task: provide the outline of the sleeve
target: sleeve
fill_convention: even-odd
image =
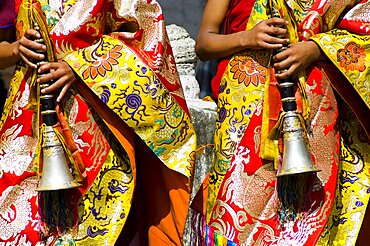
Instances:
[[[368,62],[370,59],[370,46],[369,35],[362,35],[353,33],[343,29],[334,29],[328,32],[315,35],[310,39],[316,42],[328,58],[341,72],[351,84],[366,105],[370,108],[370,92],[367,81],[370,74],[370,68]]]
[[[195,134],[183,95],[180,82],[170,44],[167,35],[161,9],[156,1],[132,0],[125,0],[121,1],[107,1],[105,7],[105,32],[93,43],[70,53],[63,58],[72,68],[85,84],[93,91],[95,95],[136,132],[160,159],[170,168],[178,171],[188,177],[192,176],[189,164],[189,159],[195,147]],[[100,28],[95,26],[96,30]]]
[[[357,4],[350,9],[339,22],[338,25],[339,28],[348,30],[348,31],[359,34],[370,34],[370,20],[368,16],[369,16],[370,6],[370,1],[366,0],[362,0]]]
[[[344,2],[339,0],[326,0],[322,1],[317,1],[312,5],[311,9],[301,24],[302,33],[301,40],[313,40],[318,45],[329,60],[334,70],[325,74],[338,74],[339,69],[340,75],[346,78],[341,80],[332,80],[332,84],[334,88],[350,106],[354,101],[363,106],[356,106],[357,116],[364,115],[368,113],[370,105],[370,92],[368,84],[368,77],[370,73],[368,62],[370,58],[370,53],[369,38],[365,31],[368,21],[366,17],[369,7],[368,0],[357,1],[353,0]],[[365,124],[369,125],[366,120],[362,120]],[[370,128],[366,125],[365,128]],[[351,91],[354,93],[347,93]]]
[[[368,120],[368,116],[370,107],[370,97],[369,80],[370,70],[368,62],[370,58],[370,44],[369,35],[360,35],[341,29],[334,29],[328,32],[316,35],[311,38],[320,48],[334,66],[324,66],[323,69],[327,76],[335,76],[335,78],[330,79],[333,87],[344,101],[353,111],[360,121],[367,134],[370,134],[370,125]],[[345,77],[345,79],[341,79],[340,75]]]
[[[320,33],[326,32],[333,29],[337,22],[341,17],[343,12],[352,7],[353,7],[358,0],[350,0],[346,1],[336,0],[323,0],[321,1],[315,1],[300,26],[301,32],[301,39],[306,40],[315,34]]]
[[[99,50],[98,56],[91,56],[89,60],[92,64],[105,55],[108,55],[113,46],[120,45],[124,45],[142,59],[160,79],[165,85],[168,90],[176,96],[183,98],[180,82],[170,44],[167,34],[164,20],[161,8],[156,1],[132,0],[125,0],[121,1],[107,1],[104,8],[104,17],[95,17],[98,18],[105,18],[104,29],[101,38],[96,44],[85,49],[91,51],[98,46],[97,43],[103,43],[108,46],[102,46]],[[81,50],[77,50],[63,59],[67,61],[81,54]]]

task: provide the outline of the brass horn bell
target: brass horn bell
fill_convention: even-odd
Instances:
[[[37,191],[47,191],[60,190],[80,187],[82,185],[75,181],[71,172],[67,161],[65,155],[63,147],[56,134],[51,126],[46,126],[43,136],[43,143],[42,147],[43,153],[43,163],[42,174]]]
[[[283,134],[284,142],[283,161],[280,169],[278,170],[277,175],[278,177],[282,176],[313,172],[317,172],[322,171],[316,168],[308,151],[305,143],[303,129],[300,121],[297,114],[293,111],[288,111],[284,117],[283,122]]]

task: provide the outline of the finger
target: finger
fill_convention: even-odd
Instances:
[[[57,62],[49,62],[45,64],[44,64],[38,68],[38,72],[41,74],[45,74],[41,79],[40,77],[40,82],[42,82],[50,80],[55,80],[59,79],[63,77],[67,77],[65,79],[67,80],[68,78],[67,73],[63,67],[61,63]]]
[[[288,58],[289,57],[289,53],[285,51],[287,49],[284,47],[279,50],[281,52],[277,53],[273,58],[273,60],[276,64],[277,63]]]
[[[70,82],[64,86],[59,94],[58,98],[55,100],[58,102],[60,102],[71,86],[71,82]]]
[[[38,68],[38,73],[43,73],[47,72],[51,70],[53,65],[52,62],[48,62],[43,64]]]
[[[61,87],[61,83],[59,81],[59,80],[51,84],[47,87],[42,89],[41,92],[43,94],[48,94],[56,90],[60,87]]]
[[[274,63],[273,64],[274,68],[278,70],[286,69],[293,65],[294,64],[294,60],[291,57],[289,52],[287,51],[282,51],[274,56],[273,59]]]
[[[284,36],[278,36],[272,33],[267,33],[266,35],[265,33],[264,40],[267,42],[273,44],[289,44],[290,42],[290,40]]]
[[[286,20],[281,18],[280,18],[275,17],[271,18],[267,20],[266,21],[265,23],[270,26],[278,26],[280,25],[285,26],[289,23]]]
[[[38,70],[39,73],[44,73],[50,71],[50,73],[53,73],[54,77],[55,78],[59,78],[63,76],[64,74],[64,72],[62,68],[60,63],[58,62],[48,62],[41,65]]]
[[[266,36],[262,38],[260,45],[261,47],[271,49],[279,49],[286,45],[287,41],[287,40],[277,38],[267,35]]]
[[[271,49],[278,49],[282,47],[284,45],[280,44],[273,44],[265,42],[263,42],[262,44],[261,42],[260,48]]]
[[[266,33],[276,36],[277,36],[281,37],[279,36],[285,37],[287,36],[288,30],[283,26],[267,26],[266,29]]]
[[[296,66],[293,65],[291,66],[287,69],[280,70],[281,72],[276,73],[276,78],[279,79],[292,78],[294,78],[294,73],[296,69]]]
[[[28,57],[26,57],[22,54],[20,52],[20,56],[23,61],[29,66],[36,69],[37,67],[37,65],[31,62],[26,58]]]
[[[23,46],[28,49],[35,50],[42,50],[42,51],[46,50],[46,46],[45,45],[30,39],[25,38],[27,37],[22,37],[20,40],[20,46]]]
[[[287,71],[285,72],[279,73],[275,73],[275,74],[276,79],[280,80],[278,79],[284,79],[289,77],[287,73]]]
[[[288,59],[284,59],[286,60],[283,60],[279,62],[274,63],[273,66],[275,69],[279,71],[279,70],[283,70],[289,68],[291,65],[292,67],[292,64],[290,60]]]
[[[52,83],[54,79],[52,74],[50,73],[46,74],[39,75],[39,76],[37,80],[37,83],[43,84],[44,83]]]
[[[275,44],[289,44],[290,42],[290,40],[285,38],[283,38],[267,35],[266,40],[268,43]]]
[[[54,73],[53,72],[45,73],[40,73],[40,72],[38,73],[42,75],[37,79],[38,84],[39,83],[45,83],[56,79],[56,77]]]
[[[37,80],[38,83],[45,83],[49,82],[54,84],[62,77],[64,76],[60,75],[60,72],[58,76],[58,72],[53,70],[54,69],[46,70],[44,69],[43,73],[39,72],[39,74],[41,74]],[[50,72],[45,72],[48,71]],[[44,64],[43,66],[45,66]]]
[[[45,54],[38,53],[26,48],[27,47],[21,46],[19,48],[19,53],[25,57],[27,57],[27,60],[33,59],[36,60],[43,60],[45,56],[43,55]]]
[[[29,46],[33,48],[41,48],[41,44],[33,41],[42,38],[40,34],[36,31],[32,29],[28,29],[23,35],[20,39],[20,44],[24,45],[25,46]]]
[[[28,39],[39,38],[41,38],[41,37],[40,33],[33,29],[27,29],[25,33],[24,32],[24,36]]]
[[[63,76],[61,77],[54,82],[49,86],[41,90],[42,95],[43,94],[46,94],[54,91],[62,87],[68,83],[68,81],[67,77]]]

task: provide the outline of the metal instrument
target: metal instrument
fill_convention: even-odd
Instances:
[[[304,173],[317,172],[322,171],[315,167],[307,147],[305,135],[299,116],[296,112],[297,108],[295,95],[293,87],[294,85],[292,77],[284,79],[278,80],[282,104],[284,112],[282,127],[283,139],[284,143],[283,160],[281,167],[278,169],[277,176],[294,175]],[[271,6],[271,13],[272,17],[281,18],[279,11]],[[276,54],[285,50],[288,46],[286,45],[276,51]],[[281,74],[282,70],[276,72]]]
[[[40,99],[40,108],[43,124],[45,124],[44,129],[42,132],[42,172],[39,184],[36,190],[39,191],[50,191],[67,189],[80,187],[81,185],[74,178],[70,169],[63,146],[58,136],[53,128],[58,122],[58,118],[55,110],[56,106],[54,96],[53,94],[46,94],[40,95],[39,91]],[[38,68],[48,62],[47,54],[45,54],[45,60],[37,63]],[[41,83],[38,89],[47,88],[50,84],[48,83]],[[40,33],[40,29],[38,23],[34,22],[34,29]],[[34,41],[41,43],[45,43],[43,37]],[[45,75],[43,74],[37,73],[38,78]],[[46,51],[38,50],[35,52],[41,53]]]

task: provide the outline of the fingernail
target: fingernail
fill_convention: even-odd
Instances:
[[[45,93],[45,89],[43,89],[42,88],[41,93]]]

